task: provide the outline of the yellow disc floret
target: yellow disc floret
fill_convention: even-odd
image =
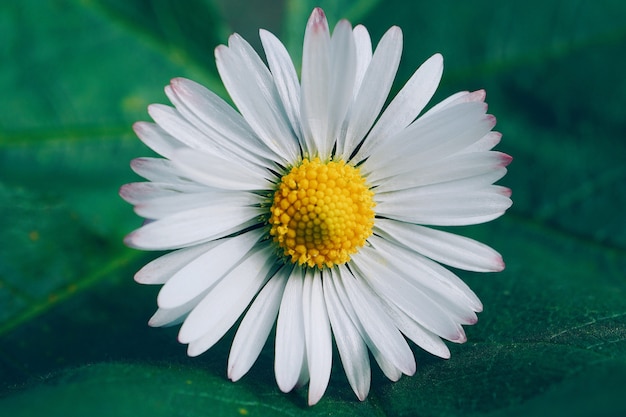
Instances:
[[[346,263],[371,235],[374,222],[374,206],[373,193],[368,187],[358,168],[348,165],[343,160],[322,162],[318,158],[311,160],[305,159],[283,176],[274,195],[273,203],[270,210],[270,234],[286,256],[294,263],[321,268]]]

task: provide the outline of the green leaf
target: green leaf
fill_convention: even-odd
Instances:
[[[524,3],[379,1],[373,0],[326,2],[266,1],[250,6],[244,2],[218,1],[27,0],[0,5],[0,231],[0,415],[110,415],[123,416],[220,415],[507,416],[617,416],[626,414],[622,391],[626,383],[626,233],[623,211],[626,204],[623,99],[626,94],[626,8],[622,1],[576,2],[530,0]],[[145,323],[154,310],[158,288],[135,285],[131,276],[154,256],[125,248],[120,239],[142,222],[116,194],[120,184],[138,180],[127,165],[132,158],[151,154],[131,133],[134,120],[148,120],[146,105],[167,102],[162,90],[172,77],[188,76],[227,98],[216,72],[212,50],[235,30],[259,47],[257,28],[269,28],[285,42],[295,60],[299,60],[305,23],[313,6],[322,5],[332,25],[342,17],[369,27],[374,44],[392,24],[403,28],[405,47],[395,91],[430,54],[442,51],[447,65],[436,101],[460,89],[487,88],[490,111],[498,117],[497,129],[505,134],[499,148],[515,157],[508,175],[500,182],[513,189],[514,206],[501,220],[457,230],[493,246],[503,254],[508,268],[499,274],[457,273],[477,292],[486,307],[477,324],[467,328],[468,343],[450,346],[453,355],[447,362],[416,349],[418,373],[392,384],[375,369],[369,399],[360,404],[350,390],[336,354],[329,390],[317,406],[306,407],[306,389],[282,395],[274,383],[272,342],[268,343],[251,372],[236,384],[228,381],[224,374],[233,331],[200,358],[188,358],[176,339],[177,328],[151,329]]]
[[[258,415],[289,416],[298,415],[305,404],[306,398],[293,394],[287,396],[265,385],[245,383],[225,383],[221,378],[194,367],[163,365],[139,365],[131,363],[106,363],[72,369],[23,395],[16,395],[6,400],[5,410],[12,415],[16,415],[26,409],[35,415],[46,414],[52,409],[60,415],[73,416],[133,416],[140,415],[163,416],[188,415]],[[372,404],[338,400],[329,402],[313,410],[314,415],[351,416],[355,415],[372,416],[379,415]],[[36,404],[31,403],[33,398],[39,399]]]

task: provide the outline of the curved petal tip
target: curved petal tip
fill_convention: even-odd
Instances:
[[[307,25],[307,29],[311,29],[315,32],[324,31],[328,31],[328,25],[324,11],[318,7],[313,10],[313,11],[308,21]]]

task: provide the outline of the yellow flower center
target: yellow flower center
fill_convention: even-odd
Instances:
[[[286,256],[294,263],[321,268],[342,264],[350,260],[350,256],[365,244],[367,238],[371,235],[374,222],[374,194],[368,187],[359,169],[351,166],[342,161],[321,162],[318,157],[312,160],[305,159],[283,176],[274,196],[269,223],[271,227],[270,234]]]

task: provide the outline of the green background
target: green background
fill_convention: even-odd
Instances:
[[[626,416],[626,119],[626,8],[623,1],[569,1],[529,0],[524,2],[371,0],[322,2],[332,26],[341,16],[368,26],[375,44],[389,26],[399,24],[405,33],[404,55],[394,89],[398,90],[419,64],[436,51],[444,53],[446,68],[436,101],[458,90],[487,88],[489,106],[504,137],[499,149],[515,157],[503,184],[512,188],[514,205],[504,217],[488,224],[460,229],[465,234],[484,241],[503,253],[508,268],[500,274],[460,273],[486,305],[477,325],[467,328],[468,343],[450,346],[453,358],[445,362],[414,348],[419,365],[416,375],[391,384],[376,369],[369,398],[362,404],[355,399],[336,359],[328,392],[316,407],[306,407],[306,390],[282,395],[273,381],[273,344],[268,344],[251,372],[238,383],[229,383],[224,374],[232,333],[200,358],[189,359],[176,340],[176,328],[152,329],[145,324],[155,308],[156,287],[140,286],[131,279],[138,268],[157,255],[126,249],[120,239],[142,222],[116,194],[120,184],[137,180],[127,165],[132,157],[151,155],[130,130],[134,120],[148,120],[146,106],[153,102],[167,103],[162,87],[174,76],[189,77],[224,95],[214,64],[213,49],[236,30],[258,47],[258,26],[274,31],[299,58],[304,24],[315,3],[291,0],[238,1],[10,0],[0,4],[0,414],[15,416],[44,415],[139,416],[271,415],[454,416]]]

